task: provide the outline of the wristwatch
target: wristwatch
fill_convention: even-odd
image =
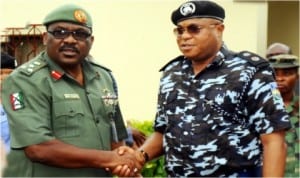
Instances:
[[[140,150],[141,153],[146,163],[147,162],[149,161],[149,157],[148,153],[143,150]]]

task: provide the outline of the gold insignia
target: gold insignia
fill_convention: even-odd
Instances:
[[[81,10],[75,10],[74,13],[74,17],[78,22],[82,23],[86,23],[87,21],[87,17],[85,13]]]

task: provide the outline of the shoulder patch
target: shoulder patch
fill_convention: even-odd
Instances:
[[[264,67],[269,66],[269,62],[267,60],[260,56],[254,53],[247,51],[242,51],[238,53],[237,56],[241,58],[246,59],[250,64],[259,68],[260,68]]]
[[[97,66],[109,72],[113,72],[108,68],[106,67],[96,63],[89,60],[88,62],[93,65],[96,66]]]
[[[159,71],[160,72],[164,71],[166,68],[167,67],[174,62],[179,61],[184,59],[184,56],[180,55],[182,56],[179,56],[174,59],[173,59],[163,66]]]
[[[40,58],[36,58],[31,61],[20,66],[21,73],[22,73],[28,76],[32,75],[34,73],[44,67],[48,65],[45,61]]]

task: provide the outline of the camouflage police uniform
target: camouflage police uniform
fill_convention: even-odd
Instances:
[[[25,154],[24,147],[41,143],[56,139],[77,147],[89,149],[104,150],[111,150],[111,146],[112,142],[127,138],[127,133],[119,107],[117,95],[115,90],[116,86],[112,77],[109,69],[93,63],[86,59],[82,61],[82,68],[84,80],[84,86],[79,85],[78,82],[69,75],[59,66],[50,59],[46,52],[43,52],[35,58],[24,64],[14,71],[7,79],[3,87],[2,100],[9,117],[9,121],[11,134],[11,151],[8,157],[8,166],[4,173],[4,176],[11,177],[108,177],[112,175],[103,168],[79,168],[73,169],[53,166],[44,164],[30,160]],[[78,18],[85,20],[87,13],[75,6],[63,6],[45,19],[53,21],[66,20],[77,24],[77,22],[73,15],[79,14]],[[91,22],[88,15],[87,16],[89,24]]]
[[[196,75],[194,75],[191,61],[181,56],[177,57],[162,68],[163,73],[160,83],[159,97],[155,125],[155,130],[163,134],[164,138],[163,145],[165,153],[166,165],[166,170],[170,176],[174,177],[203,176],[225,176],[236,175],[245,169],[251,169],[262,165],[262,145],[259,136],[261,134],[266,134],[290,128],[290,123],[274,79],[274,74],[268,63],[263,59],[256,55],[248,52],[243,52],[236,54],[229,51],[223,46],[214,59],[203,71]]]

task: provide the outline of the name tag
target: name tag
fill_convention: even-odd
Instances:
[[[79,99],[80,98],[78,94],[64,94],[64,98],[67,99]]]

